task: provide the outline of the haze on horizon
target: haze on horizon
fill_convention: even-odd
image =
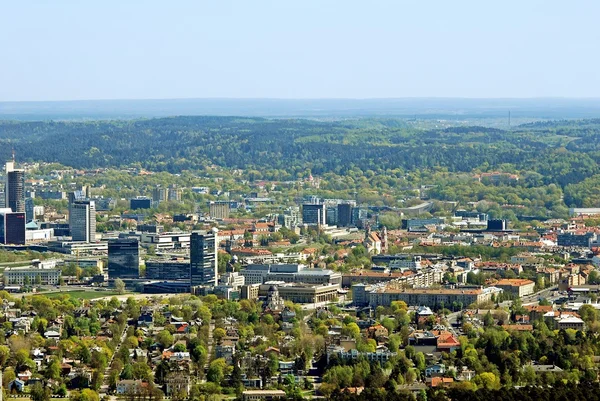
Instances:
[[[0,7],[0,101],[29,101],[107,99],[224,98],[390,98],[435,97],[486,98],[600,97],[600,74],[596,72],[599,56],[595,50],[600,39],[600,29],[596,20],[600,10],[600,3],[589,0],[574,2],[549,0],[487,2],[477,1],[450,2],[441,0],[425,2],[383,0],[378,2],[350,1],[180,1],[171,3],[147,0],[87,2],[58,0],[51,2],[4,2]]]

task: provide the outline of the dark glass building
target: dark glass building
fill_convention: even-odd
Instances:
[[[302,208],[302,215],[303,223],[309,225],[326,225],[326,206],[323,204],[304,204]]]
[[[13,170],[11,171],[7,171],[6,186],[5,190],[6,194],[6,207],[10,208],[14,212],[20,212],[25,213],[25,175],[24,170]]]
[[[190,261],[168,260],[148,260],[146,263],[146,273],[145,277],[148,279],[173,280],[190,280]]]
[[[209,286],[217,284],[217,277],[218,273],[217,268],[218,264],[217,255],[217,230],[213,229],[211,233],[193,232],[190,239],[190,270],[191,286]]]
[[[141,198],[136,198],[130,199],[130,209],[134,210],[143,209],[150,209],[152,206],[152,199],[148,198],[144,198],[140,197]]]
[[[339,227],[347,227],[352,225],[352,214],[353,208],[352,204],[348,203],[341,203],[337,205],[337,223]]]
[[[138,240],[134,238],[121,238],[117,239],[112,239],[108,241],[108,271],[109,279],[122,278],[139,278],[139,247]]]
[[[0,209],[0,244],[25,245],[25,212],[13,212],[8,209]]]

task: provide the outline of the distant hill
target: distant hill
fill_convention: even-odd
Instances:
[[[537,172],[542,175],[545,183],[555,183],[563,186],[581,181],[598,173],[600,126],[596,121],[584,121],[577,125],[519,128],[512,131],[482,127],[452,127],[444,129],[415,129],[399,120],[387,119],[365,119],[326,121],[295,119],[208,117],[177,117],[135,120],[68,122],[0,122],[0,158],[8,159],[13,146],[21,160],[57,162],[78,168],[127,166],[137,164],[156,171],[198,170],[209,165],[260,171],[263,176],[279,179],[310,170],[316,174],[331,172],[352,176],[354,169],[382,174],[395,169],[408,170],[444,168],[450,171],[467,172],[484,165],[493,169],[509,164],[520,170]]]

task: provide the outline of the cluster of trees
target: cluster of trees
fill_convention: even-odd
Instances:
[[[555,401],[559,400],[582,401],[594,401],[600,399],[599,392],[600,388],[597,383],[591,383],[586,380],[580,383],[566,382],[558,382],[551,386],[502,387],[497,389],[484,388],[472,390],[455,387],[447,389],[434,389],[422,390],[416,394],[406,390],[398,390],[390,388],[366,388],[360,394],[344,391],[335,391],[328,398],[334,401],[365,401],[378,400],[401,401],[447,401],[454,400],[477,401],[507,401],[518,400]]]

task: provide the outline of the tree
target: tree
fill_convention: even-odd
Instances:
[[[119,278],[116,278],[114,282],[115,290],[120,294],[124,294],[125,290],[125,284],[123,280]]]
[[[224,339],[226,335],[226,331],[222,328],[215,328],[213,332],[213,337],[216,342],[219,343]]]
[[[207,374],[207,380],[211,382],[216,384],[220,384],[223,380],[225,376],[227,365],[226,361],[222,357],[214,360],[210,363],[209,368]]]
[[[164,348],[166,348],[170,347],[173,343],[174,339],[172,334],[167,330],[162,330],[162,331],[158,333],[157,338],[158,343]]]
[[[31,389],[30,392],[30,396],[32,401],[49,401],[51,396],[51,392],[49,388],[47,387],[43,387],[40,383],[36,383]]]
[[[45,377],[49,379],[53,379],[56,380],[60,379],[61,375],[61,366],[60,362],[57,358],[53,358],[52,362],[49,364],[45,371]]]

